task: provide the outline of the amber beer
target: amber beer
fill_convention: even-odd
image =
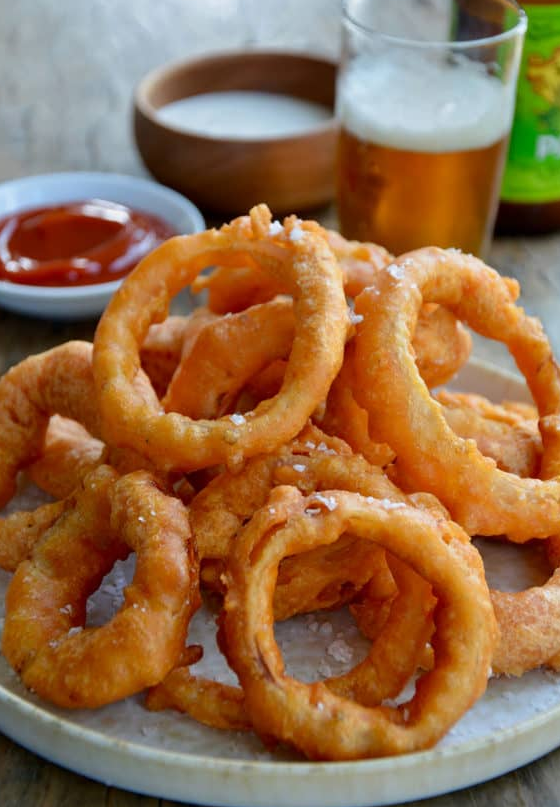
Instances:
[[[339,144],[338,207],[341,231],[346,237],[362,241],[375,241],[396,254],[427,244],[459,247],[465,251],[479,255],[484,254],[491,235],[500,192],[500,180],[507,148],[507,135],[484,147],[436,153],[399,149],[362,140],[342,127]]]
[[[513,108],[513,91],[468,59],[451,64],[447,60],[400,53],[384,54],[384,61],[356,60],[339,80],[338,112],[341,123],[338,159],[338,208],[341,231],[346,237],[364,241],[376,241],[396,254],[425,245],[453,246],[478,255],[484,254],[490,238],[499,199],[500,184]]]

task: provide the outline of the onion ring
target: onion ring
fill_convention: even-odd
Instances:
[[[50,419],[45,435],[40,457],[25,468],[26,475],[38,487],[56,499],[62,499],[71,494],[80,480],[104,461],[107,453],[105,445],[99,440],[91,436],[85,428],[75,421],[54,414]]]
[[[357,490],[363,494],[398,501],[409,501],[407,497],[396,488],[379,468],[372,466],[360,456],[352,454],[351,449],[342,441],[327,437],[317,429],[306,429],[297,441],[273,454],[252,458],[240,472],[225,471],[209,483],[191,502],[190,519],[201,559],[224,559],[228,557],[234,537],[253,513],[265,504],[273,487],[278,484],[295,484],[306,492],[335,488]]]
[[[482,454],[495,460],[498,468],[521,477],[532,477],[538,475],[542,453],[542,441],[538,428],[538,416],[535,410],[531,419],[527,419],[526,410],[523,415],[511,406],[494,404],[480,395],[452,393],[446,390],[441,390],[434,394],[434,398],[444,406],[444,416],[448,424],[458,436],[464,439],[474,439],[478,448]]]
[[[292,445],[274,454],[251,459],[240,473],[225,472],[210,482],[190,503],[190,519],[202,562],[202,578],[207,584],[219,579],[223,566],[207,565],[208,560],[221,562],[228,557],[236,535],[257,509],[265,505],[271,491],[275,485],[292,485],[307,493],[333,489],[348,490],[388,501],[411,504],[443,514],[443,509],[432,496],[417,494],[408,497],[395,487],[379,467],[372,466],[361,456],[351,454],[349,448],[342,441],[327,437],[317,429],[307,429]],[[316,556],[310,558],[309,577],[305,572],[305,558],[287,559],[281,565],[274,601],[276,620],[286,619],[297,613],[336,606],[350,599],[355,591],[346,584],[353,582],[356,588],[365,584],[378,566],[373,558],[368,564],[362,551],[360,563],[353,565],[353,577],[345,575],[345,566],[330,562],[326,551],[324,574],[315,578],[312,573],[316,563]]]
[[[274,484],[295,483],[308,492],[336,486],[381,498],[386,503],[412,502],[442,517],[442,507],[431,496],[404,497],[377,468],[372,467],[361,457],[351,454],[341,441],[325,438],[317,428],[308,428],[294,443],[289,451],[285,449],[275,457],[262,457],[251,459],[240,474],[225,472],[210,483],[191,503],[190,514],[192,528],[202,557],[221,558],[230,551],[234,537],[254,511],[265,505]],[[275,619],[284,620],[295,614],[339,605],[352,599],[359,588],[369,581],[370,595],[366,607],[369,613],[373,605],[371,591],[384,598],[388,575],[391,582],[391,595],[396,591],[382,551],[350,535],[342,537],[331,547],[318,547],[298,557],[285,558],[280,566],[273,599]],[[428,615],[433,607],[433,599],[425,584],[411,570],[397,571],[402,590],[397,592],[394,611],[388,614],[377,635],[367,634],[374,642],[369,657],[383,659],[383,664],[364,662],[350,675],[333,679],[333,687],[355,692],[357,698],[368,702],[396,696],[425,655],[425,644],[434,629]],[[241,691],[191,674],[187,664],[178,668],[148,695],[149,709],[176,708],[213,727],[237,730],[251,725],[244,711]],[[201,579],[223,592],[221,578],[225,570],[223,561],[202,563]],[[406,649],[397,662],[391,660],[391,652],[397,644]]]
[[[83,490],[77,494],[74,508],[54,524],[34,550],[31,559],[20,564],[13,577],[6,596],[6,616],[1,648],[9,663],[17,670],[26,686],[57,705],[72,708],[94,708],[131,695],[160,681],[180,659],[189,619],[198,605],[198,566],[185,508],[179,501],[163,494],[149,475],[141,471],[119,479],[115,471],[103,465],[85,479]],[[99,628],[84,628],[86,600],[116,560],[125,557],[132,548],[138,554],[134,581],[126,588],[124,607],[105,625]]]
[[[357,489],[365,494],[398,500],[407,500],[378,469],[374,469],[361,457],[349,454],[335,455],[323,441],[317,443],[307,440],[312,448],[296,447],[267,456],[251,459],[241,473],[225,472],[207,485],[191,502],[190,519],[202,562],[202,581],[222,592],[220,578],[236,534],[257,509],[265,505],[271,490],[277,484],[294,483],[307,491],[319,491],[333,487]],[[275,615],[278,620],[287,619],[295,614],[334,607],[351,600],[377,569],[379,562],[371,547],[347,538],[330,551],[324,549],[296,559],[287,558],[282,564],[274,599]],[[326,450],[316,449],[322,444]]]
[[[420,375],[430,389],[444,384],[453,378],[469,358],[472,346],[472,339],[469,333],[452,313],[444,307],[424,305],[420,311],[414,334],[412,343],[417,365]]]
[[[359,627],[373,642],[366,658],[346,674],[326,681],[327,687],[336,694],[356,701],[363,706],[375,706],[389,698],[395,698],[402,690],[416,669],[425,665],[426,647],[435,629],[432,617],[436,601],[432,594],[431,586],[407,565],[389,555],[387,562],[397,587],[396,596],[389,601],[386,618],[380,628],[372,635],[372,623],[367,624],[368,630],[364,631],[364,612],[372,611],[372,605],[369,601],[370,593],[362,600],[360,617],[356,620]],[[349,607],[356,619],[355,608]]]
[[[500,639],[493,658],[492,667],[494,673],[520,676],[529,670],[544,666],[560,670],[560,536],[554,536],[545,542],[546,554],[552,570],[551,577],[541,586],[536,586],[517,592],[491,591],[492,602],[500,630]]]
[[[294,230],[282,229],[282,233],[270,235],[270,214],[265,205],[252,209],[250,218],[243,217],[217,231],[171,238],[143,260],[118,289],[100,321],[94,343],[94,377],[107,441],[120,446],[136,448],[163,469],[188,471],[225,462],[233,465],[254,454],[274,450],[300,431],[313,410],[324,398],[341,365],[349,321],[339,268],[327,245],[318,233],[306,232],[299,238],[291,238]],[[194,279],[201,269],[214,262],[259,265],[293,294],[296,329],[285,379],[280,393],[272,399],[262,403],[241,423],[237,424],[226,418],[214,421],[195,421],[173,413],[163,414],[159,406],[146,404],[134,391],[133,382],[139,366],[139,348],[151,323],[165,316],[170,297]]]
[[[349,297],[353,298],[372,283],[378,271],[392,262],[393,256],[383,247],[374,243],[366,242],[351,241],[344,238],[337,232],[333,230],[327,230],[327,239],[330,246],[340,263],[343,274],[345,292]]]
[[[232,272],[228,267],[217,267],[208,274],[198,276],[192,285],[193,293],[199,293],[205,289],[208,293],[208,307],[217,314],[236,313],[251,306],[268,301],[282,290],[272,279],[258,269],[247,267],[235,267]],[[353,297],[371,283],[376,271],[391,262],[392,257],[387,250],[377,244],[348,241],[334,230],[321,230],[339,262],[343,273],[344,289],[347,296]],[[313,222],[302,222],[290,216],[292,225],[317,231],[318,225]]]
[[[228,406],[235,398],[246,382],[276,359],[284,359],[289,356],[295,333],[295,319],[292,301],[287,298],[278,298],[261,305],[256,305],[245,311],[228,317],[214,319],[207,327],[202,327],[190,350],[186,351],[170,383],[162,403],[166,410],[180,413],[196,419],[217,417],[228,411]]]
[[[218,318],[203,327],[176,369],[162,402],[166,411],[180,413],[194,419],[219,417],[231,411],[243,387],[270,365],[289,356],[294,334],[295,324],[292,302],[287,298],[276,298],[227,317]],[[468,357],[471,343],[468,333],[464,331],[465,339],[457,332],[458,322],[446,309],[440,307],[429,313],[430,319],[419,323],[417,344],[415,335],[414,345],[421,374],[429,387],[442,383],[455,373]],[[394,458],[394,453],[385,445],[374,443],[367,435],[367,414],[354,402],[349,380],[351,372],[349,358],[344,363],[329,392],[324,426],[327,431],[341,437],[374,464],[385,465]],[[281,386],[281,382],[270,391],[274,396]],[[350,341],[346,352],[352,350]]]
[[[0,568],[6,571],[15,571],[18,565],[29,556],[35,545],[42,537],[45,532],[53,525],[69,506],[68,502],[64,500],[58,502],[45,504],[31,512],[19,511],[0,519]]]
[[[355,344],[353,339],[346,346],[343,365],[329,392],[324,413],[317,419],[320,425],[328,434],[337,436],[346,441],[354,451],[361,454],[373,465],[388,466],[395,458],[395,452],[385,443],[377,442],[370,437],[368,412],[357,403],[353,390],[356,385],[354,364]],[[415,334],[413,345],[419,372],[428,387],[434,386],[447,380],[449,371],[453,374],[468,356],[468,351],[464,354],[455,354],[454,359],[458,364],[448,364],[443,358],[439,364],[435,347],[439,323],[429,343],[424,341],[429,330],[428,324],[420,328],[420,319]],[[446,308],[439,307],[432,315],[432,322],[445,323]],[[443,334],[439,329],[439,336],[444,344],[457,345],[450,334]],[[416,346],[416,335],[420,332],[421,336]],[[451,418],[458,420],[457,415],[451,414]],[[426,351],[432,348],[432,356]],[[453,321],[458,324],[454,316]]]
[[[393,558],[391,568],[396,568],[396,578],[402,590],[397,589],[393,605],[376,636],[372,636],[373,643],[368,658],[347,674],[326,680],[325,684],[340,693],[352,693],[360,703],[372,704],[397,695],[416,669],[422,656],[425,643],[434,631],[430,617],[434,602],[430,588],[412,570],[400,567]],[[395,595],[395,583],[385,561],[384,552],[374,547],[367,553],[367,542],[346,534],[330,547],[318,547],[305,553],[305,563],[294,563],[295,558],[285,558],[280,568],[274,597],[275,618],[282,619],[303,611],[301,595],[306,588],[305,571],[309,567],[309,584],[316,590],[322,574],[331,589],[333,559],[340,565],[340,580],[354,580],[352,566],[361,566],[369,581],[367,603],[361,606],[371,612],[374,598]],[[248,730],[252,726],[245,710],[243,690],[191,674],[190,669],[191,660],[186,660],[148,693],[146,704],[152,710],[174,708],[214,728],[234,730]],[[284,587],[289,593],[291,577],[298,577],[293,602],[285,600],[280,606],[285,613],[279,613],[278,594]],[[392,655],[399,646],[398,661]],[[319,601],[315,606],[311,610],[322,607]]]
[[[239,397],[237,399],[235,405],[236,410],[242,412],[253,407],[256,403],[277,393],[281,386],[285,374],[286,366],[286,361],[282,360],[277,360],[272,362],[265,368],[248,381]]]
[[[0,445],[0,507],[6,504],[15,493],[17,473],[40,456],[51,416],[57,414],[81,424],[93,437],[98,438],[102,430],[96,400],[92,369],[92,345],[86,342],[72,341],[26,359],[13,367],[0,379],[0,432],[3,436]],[[147,405],[157,403],[157,399],[144,373],[139,371],[134,380],[135,394]],[[127,455],[112,451],[112,461],[125,467],[140,467],[147,464],[131,451]],[[86,461],[84,467],[90,467]]]
[[[80,422],[91,434],[98,434],[100,429],[93,391],[93,381],[91,371],[91,357],[92,347],[90,343],[74,341],[62,345],[44,353],[29,357],[9,370],[0,380],[0,432],[2,436],[0,447],[0,507],[6,504],[14,495],[17,472],[40,454],[50,415],[59,414]]]
[[[317,419],[321,427],[330,435],[335,435],[347,442],[355,452],[361,454],[374,466],[386,466],[395,460],[395,454],[387,444],[374,441],[370,438],[368,428],[368,413],[356,402],[353,391],[355,385],[354,370],[354,343],[352,339],[346,347],[343,365],[337,377],[330,388],[324,412]]]
[[[264,273],[251,267],[243,266],[234,267],[224,266],[218,266],[208,274],[198,276],[192,283],[192,292],[197,294],[203,291],[208,291],[207,305],[209,309],[218,315],[234,314],[252,306],[267,302],[275,297],[280,291],[280,286]]]
[[[231,554],[224,612],[225,647],[229,661],[243,686],[247,710],[257,733],[291,743],[312,759],[353,759],[409,752],[432,746],[484,691],[497,631],[480,557],[460,528],[452,523],[438,521],[424,511],[406,507],[389,507],[381,501],[367,499],[356,494],[332,491],[328,494],[337,504],[333,510],[321,511],[313,497],[304,498],[293,488],[276,488],[269,503],[283,512],[280,518],[269,507],[261,509],[238,537]],[[432,640],[436,666],[417,682],[415,695],[410,702],[397,707],[366,708],[335,695],[323,683],[304,685],[287,676],[274,638],[271,599],[278,564],[283,557],[334,541],[346,530],[381,545],[431,582],[439,599],[434,617],[436,631]],[[289,512],[279,504],[288,497]]]
[[[430,618],[434,600],[426,583],[408,568],[391,558],[391,566],[401,587],[392,598],[381,628],[372,635],[370,616],[376,612],[372,597],[388,597],[386,591],[378,589],[379,573],[369,584],[370,591],[359,612],[358,623],[361,628],[366,623],[373,642],[368,658],[347,674],[326,680],[325,684],[335,693],[353,698],[363,705],[376,705],[384,699],[396,697],[409,679],[416,664],[411,660],[420,658],[419,648],[422,640],[428,641],[433,631],[433,623]],[[237,731],[251,729],[252,725],[245,709],[243,689],[190,674],[190,663],[174,669],[163,682],[150,690],[145,702],[148,709],[156,711],[169,708],[176,709],[213,728]],[[395,582],[389,573],[392,596]],[[389,570],[384,562],[377,571]],[[320,550],[309,550],[308,556]],[[339,546],[343,539],[339,539],[335,546]]]
[[[245,709],[243,689],[190,674],[188,665],[175,668],[159,685],[149,690],[145,700],[146,707],[153,712],[171,708],[187,714],[197,721],[213,728],[235,731],[249,731],[252,726]]]
[[[184,351],[189,349],[202,327],[217,317],[206,308],[198,308],[188,316],[170,316],[161,323],[155,324],[150,327],[141,349],[141,360],[142,366],[150,380],[158,397],[163,397]]]
[[[472,342],[470,335],[450,312],[440,306],[427,304],[420,312],[414,338],[414,345],[420,372],[429,387],[438,386],[450,380],[467,360],[471,350]],[[193,292],[208,290],[208,307],[218,314],[237,313],[256,305],[265,303],[284,290],[274,280],[258,269],[218,267],[208,275],[198,277],[193,284]],[[373,284],[382,269],[391,262],[392,256],[383,248],[375,244],[348,241],[335,231],[323,231],[331,248],[338,260],[343,274],[344,289],[347,296],[354,298],[365,288]],[[299,222],[301,226],[317,231],[317,225],[309,222]]]
[[[372,439],[387,442],[397,454],[398,479],[407,489],[426,490],[438,496],[454,518],[470,534],[492,535],[505,534],[512,540],[522,542],[533,537],[544,538],[560,532],[560,482],[556,475],[560,470],[560,375],[549,344],[538,321],[527,316],[513,301],[517,286],[508,282],[476,258],[436,248],[429,248],[410,253],[379,274],[378,286],[367,289],[356,299],[356,309],[365,319],[357,326],[355,367],[357,382],[354,392],[358,401],[369,413],[369,428]],[[447,424],[439,406],[431,397],[419,376],[410,346],[410,338],[422,302],[436,302],[447,306],[476,331],[505,343],[525,376],[540,414],[539,426],[543,440],[542,477],[555,477],[548,480],[524,479],[497,469],[495,463],[481,454],[473,441],[463,441]]]

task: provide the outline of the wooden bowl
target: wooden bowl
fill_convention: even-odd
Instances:
[[[335,151],[338,128],[334,117],[301,135],[259,140],[230,139],[190,133],[162,122],[156,111],[170,102],[201,93],[232,90],[255,90],[290,95],[322,104],[334,110],[336,64],[323,59],[299,54],[271,52],[245,52],[223,54],[166,66],[151,73],[141,81],[135,93],[134,126],[137,147],[148,170],[161,182],[183,193],[205,209],[230,215],[245,213],[256,203],[265,201],[275,214],[298,212],[327,203],[333,196]]]

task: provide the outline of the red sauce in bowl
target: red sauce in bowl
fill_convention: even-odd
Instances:
[[[40,286],[76,286],[96,284],[116,280],[129,273],[140,260],[163,241],[177,233],[167,222],[151,214],[109,201],[94,199],[16,212],[0,220],[0,280],[21,284]]]

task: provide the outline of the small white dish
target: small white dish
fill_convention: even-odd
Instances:
[[[70,172],[32,176],[0,183],[0,219],[17,211],[54,204],[98,198],[119,203],[157,215],[166,221],[180,234],[199,232],[205,229],[204,218],[196,206],[182,195],[153,181],[137,177],[95,172]],[[100,315],[123,279],[119,279],[111,282],[72,287],[56,287],[36,286],[0,281],[0,307],[14,312],[42,318],[62,320],[77,320]]]

